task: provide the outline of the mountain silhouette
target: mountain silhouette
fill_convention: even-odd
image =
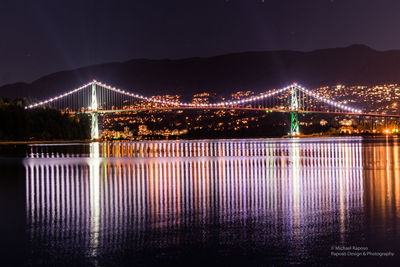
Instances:
[[[251,90],[257,92],[285,86],[295,81],[307,87],[314,87],[337,84],[358,85],[371,85],[400,81],[400,50],[382,51],[377,51],[363,45],[353,45],[348,47],[323,49],[309,52],[287,51],[289,50],[275,51],[243,52],[204,58],[193,58],[174,60],[165,59],[159,60],[136,59],[124,62],[115,62],[83,67],[78,69],[58,72],[43,77],[31,83],[21,83],[11,84],[0,87],[0,95],[11,98],[29,96],[40,99],[57,95],[80,86],[94,79],[131,92],[139,93],[149,96],[159,94],[181,94],[188,97],[198,92],[214,92],[220,95],[226,95],[239,90]]]

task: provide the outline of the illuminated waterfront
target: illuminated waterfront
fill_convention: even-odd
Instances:
[[[26,146],[26,156],[22,162],[25,170],[26,230],[29,247],[28,256],[32,265],[39,265],[41,257],[47,257],[46,265],[63,265],[68,258],[68,264],[110,265],[116,262],[121,265],[142,264],[155,261],[170,264],[186,262],[209,263],[222,260],[241,265],[247,262],[263,264],[313,263],[351,261],[351,258],[330,257],[331,246],[364,246],[372,250],[398,252],[400,232],[400,199],[399,138],[385,138],[365,139],[355,138],[266,139],[240,140],[134,142],[44,145]],[[384,261],[393,261],[394,257],[386,257]]]

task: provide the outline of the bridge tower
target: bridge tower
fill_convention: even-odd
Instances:
[[[292,111],[291,114],[291,126],[290,135],[293,136],[298,136],[299,134],[299,127],[298,114],[297,110],[299,109],[299,106],[297,94],[297,84],[295,83],[293,83],[291,87],[290,109]]]
[[[98,111],[97,113],[98,108],[97,97],[96,80],[93,80],[92,85],[92,89],[91,108],[90,106],[91,114],[91,139],[95,139],[99,138],[98,116]]]

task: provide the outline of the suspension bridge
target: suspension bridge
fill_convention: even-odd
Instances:
[[[98,118],[99,114],[112,113],[120,113],[147,110],[188,110],[192,109],[201,110],[240,110],[274,112],[283,112],[290,113],[291,117],[290,128],[290,136],[299,136],[299,114],[305,113],[346,115],[380,117],[395,117],[400,118],[400,115],[368,113],[361,110],[338,102],[321,95],[315,93],[295,83],[281,89],[277,89],[235,100],[222,101],[214,103],[196,103],[182,102],[178,100],[166,100],[160,97],[148,97],[128,91],[123,90],[94,80],[82,86],[57,96],[26,106],[25,109],[30,109],[42,107],[51,107],[59,110],[64,113],[73,114],[88,114],[91,118],[91,135],[92,139],[99,139],[99,127]]]

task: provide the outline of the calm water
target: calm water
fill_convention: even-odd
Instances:
[[[304,264],[325,265],[375,264],[400,265],[400,138],[359,138],[305,139],[276,139],[189,141],[135,142],[42,145],[0,146],[1,233],[4,262],[32,266],[74,266],[221,265],[265,266],[274,265]],[[343,251],[336,247],[363,247],[362,252],[387,253],[362,256],[331,255]]]

